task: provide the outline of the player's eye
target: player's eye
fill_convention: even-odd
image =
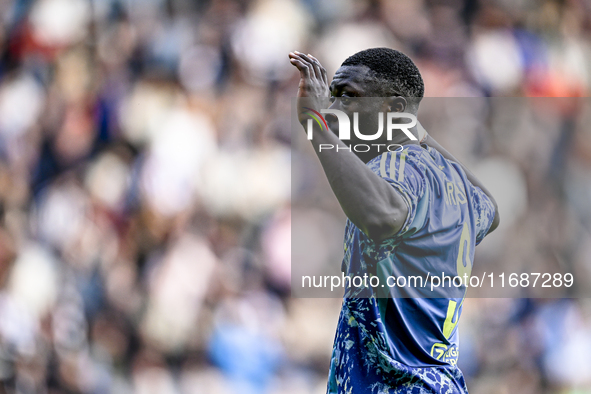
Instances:
[[[347,105],[351,103],[351,98],[347,96],[342,96],[341,95],[340,100],[343,105]]]

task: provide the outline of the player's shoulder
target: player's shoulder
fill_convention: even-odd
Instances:
[[[424,149],[419,145],[404,145],[395,150],[390,150],[382,153],[367,163],[371,170],[382,177],[402,181],[409,171],[423,173],[426,168],[424,164],[426,159]]]
[[[462,183],[469,183],[462,167],[446,158],[436,149],[425,144],[423,147],[423,157],[426,170],[430,172],[433,175],[434,181],[442,181],[445,183],[452,181]]]

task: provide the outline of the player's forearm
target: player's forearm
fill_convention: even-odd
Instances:
[[[379,240],[394,234],[400,230],[407,216],[407,207],[401,196],[384,180],[374,173],[329,130],[316,130],[312,142],[322,165],[331,187],[337,198],[344,212],[353,223],[372,239]],[[289,54],[290,61],[300,72],[300,81],[297,105],[300,122],[304,121],[300,115],[312,107],[320,111],[329,95],[328,81],[326,71],[315,57],[295,51]],[[321,144],[330,144],[335,149],[320,151]],[[308,101],[305,105],[303,99]]]
[[[330,131],[323,130],[314,134],[313,145],[332,189],[347,217],[360,229],[371,238],[378,241],[394,234],[400,230],[406,218],[408,211],[406,204],[400,195],[383,179],[374,173],[341,141]],[[320,144],[333,144],[333,149],[319,151]],[[336,148],[337,144],[339,148],[337,152]]]
[[[496,201],[493,196],[477,177],[464,165],[456,158],[449,152],[438,143],[434,138],[429,135],[428,134],[423,142],[429,146],[437,150],[443,157],[460,165],[464,171],[469,181],[475,186],[479,187],[490,199],[493,203],[495,208],[495,217],[491,226],[488,232],[492,232],[498,225],[500,221],[500,217],[498,211],[498,207]]]

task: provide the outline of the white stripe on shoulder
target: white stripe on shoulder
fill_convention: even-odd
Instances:
[[[407,152],[407,150],[403,150],[401,154],[399,169],[398,182],[402,182],[404,179],[404,173],[405,163]]]
[[[397,155],[397,151],[393,151],[391,155],[390,166],[390,178],[394,179],[395,171],[395,167]]]

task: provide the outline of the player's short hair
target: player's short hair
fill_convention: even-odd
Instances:
[[[371,48],[356,53],[345,60],[341,66],[348,66],[365,65],[373,72],[376,79],[383,83],[384,90],[380,93],[388,96],[395,95],[399,95],[408,98],[415,98],[416,105],[424,95],[424,84],[420,73],[417,67],[410,58],[401,52],[390,48]]]

